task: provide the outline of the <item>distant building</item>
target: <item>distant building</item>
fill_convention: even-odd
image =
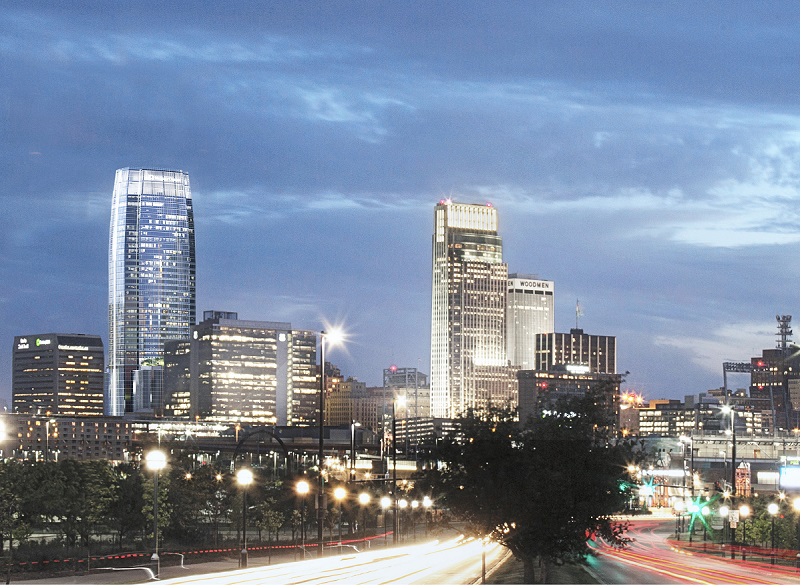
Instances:
[[[170,170],[121,168],[116,171],[112,201],[109,242],[109,315],[108,384],[105,403],[106,415],[119,416],[134,411],[134,372],[147,361],[162,358],[165,341],[171,340],[189,340],[191,326],[196,322],[196,260],[193,210],[188,173]],[[137,404],[144,407],[148,402],[142,398]]]
[[[129,461],[131,455],[135,426],[133,422],[117,417],[51,417],[31,415],[14,415],[6,420],[7,434],[10,439],[8,446],[15,457],[37,461],[57,461],[65,459],[86,460],[102,460],[118,462]]]
[[[545,333],[536,335],[536,371],[547,371],[552,369],[556,366],[563,366],[568,372],[583,373],[616,374],[617,370],[616,337],[585,334],[582,329],[575,328],[568,333]]]
[[[316,333],[312,331],[294,330],[289,323],[238,320],[224,317],[237,315],[217,312],[204,315],[206,320],[193,327],[190,343],[178,341],[165,344],[165,394],[167,398],[166,415],[174,417],[195,418],[242,423],[263,423],[281,425],[311,425],[317,423],[319,390],[316,357]]]
[[[799,397],[800,375],[800,355],[798,346],[792,345],[784,349],[779,348],[762,350],[762,356],[752,358],[750,397],[748,402],[754,410],[768,413],[768,418],[764,427],[769,432],[782,430],[791,431],[800,427],[800,404]]]
[[[432,245],[431,394],[431,415],[438,418],[454,418],[472,409],[514,408],[516,404],[516,387],[515,372],[508,367],[506,348],[506,304],[508,272],[502,257],[502,240],[498,233],[498,212],[491,204],[464,204],[443,199],[435,208]]]
[[[14,412],[27,414],[84,416],[84,417],[104,415],[104,352],[101,337],[94,335],[50,333],[15,337],[12,356],[12,406]]]
[[[507,349],[509,364],[528,370],[535,369],[536,343],[536,334],[554,332],[554,282],[541,279],[535,276],[514,273],[508,275],[506,321]]]
[[[404,406],[400,410],[405,418],[427,418],[431,413],[430,388],[426,375],[413,368],[398,367],[394,365],[383,370],[383,387],[388,389],[387,397],[392,398],[396,395]]]

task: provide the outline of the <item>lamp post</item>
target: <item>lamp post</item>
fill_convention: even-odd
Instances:
[[[387,547],[387,510],[392,504],[391,498],[386,495],[381,498],[380,503],[381,508],[383,513],[384,541]]]
[[[730,470],[731,478],[731,492],[733,496],[737,497],[736,478],[736,408],[732,406],[724,406],[722,411],[731,414],[731,432],[732,436],[731,459],[731,466]],[[731,528],[731,542],[733,547],[736,541],[736,528]]]
[[[396,496],[397,478],[397,444],[396,421],[397,404],[404,406],[404,398],[394,394],[392,405],[392,462],[393,466],[392,481],[393,513],[393,543],[396,545],[398,541],[397,537],[399,530],[399,504]]]
[[[370,497],[368,493],[362,492],[358,497],[358,501],[361,506],[363,510],[363,523],[364,521],[363,529],[364,541],[366,540],[367,534],[367,507],[370,501]]]
[[[350,460],[350,464],[349,481],[352,482],[355,480],[356,468],[356,428],[360,427],[362,424],[353,419],[351,422],[351,437]]]
[[[334,488],[333,495],[338,504],[339,509],[338,510],[339,517],[338,522],[338,530],[339,552],[340,554],[342,551],[342,502],[345,497],[347,493],[345,488],[342,487]]]
[[[419,501],[414,499],[411,503],[411,514],[413,530],[413,538],[414,544],[416,541],[416,517],[417,509],[419,505]]]
[[[238,483],[243,489],[242,525],[242,546],[240,554],[239,568],[248,568],[247,540],[246,533],[247,505],[247,488],[253,481],[253,473],[250,469],[244,468],[237,472],[236,478]]]
[[[404,498],[402,498],[398,500],[398,510],[403,511],[407,508],[408,504],[408,501]],[[401,525],[399,526],[400,536],[400,541],[401,539]]]
[[[422,504],[425,510],[425,538],[427,538],[429,529],[428,528],[429,523],[428,518],[429,510],[432,505],[432,501],[429,496],[425,496],[422,501]]]
[[[742,550],[742,559],[745,560],[746,529],[746,525],[747,519],[750,514],[750,507],[745,504],[739,506],[739,514],[742,519],[743,527],[743,534],[742,541],[743,545]]]
[[[775,518],[779,511],[779,505],[775,503],[769,503],[767,509],[769,514],[771,518],[771,564],[774,565],[775,563]]]
[[[309,483],[303,479],[296,483],[296,492],[301,497],[302,503],[302,507],[300,512],[301,518],[300,546],[302,559],[305,559],[305,520],[306,500],[306,496],[309,491]]]
[[[161,450],[156,449],[150,451],[145,457],[147,470],[148,469],[154,472],[153,514],[154,522],[154,551],[151,560],[155,568],[155,575],[158,579],[160,573],[159,546],[158,521],[158,479],[159,473],[167,464],[167,455]]]
[[[321,357],[320,372],[321,378],[319,396],[319,414],[318,475],[317,502],[316,506],[317,522],[317,553],[319,557],[323,557],[324,532],[324,514],[325,510],[323,485],[324,483],[323,473],[324,461],[324,404],[326,385],[325,369],[326,345],[327,339],[332,343],[337,343],[343,340],[343,333],[337,329],[333,329],[328,332],[323,330],[321,333]]]

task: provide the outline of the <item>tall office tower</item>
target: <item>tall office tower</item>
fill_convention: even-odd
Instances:
[[[124,168],[116,171],[110,225],[109,274],[109,331],[108,378],[106,396],[106,415],[118,416],[134,410],[133,385],[134,373],[146,361],[162,357],[164,343],[169,340],[188,339],[196,317],[196,266],[193,210],[188,174],[181,171]]]
[[[241,320],[221,317],[237,315],[230,313],[206,312],[205,320],[193,328],[191,342],[175,341],[165,343],[165,376],[166,416],[199,418],[237,423],[291,425],[311,425],[317,423],[319,390],[316,357],[316,332],[293,330],[289,323]]]
[[[12,360],[12,406],[15,413],[64,415],[69,416],[102,416],[104,412],[104,359],[103,344],[100,336],[75,334],[42,334],[15,337]]]
[[[388,390],[387,396],[390,400],[395,396],[399,399],[404,399],[404,409],[401,410],[406,418],[425,418],[431,415],[430,396],[430,388],[427,381],[427,376],[414,368],[406,368],[393,365],[383,370],[383,387]]]
[[[537,334],[554,332],[554,282],[540,279],[536,276],[513,273],[508,276],[508,286],[506,325],[508,358],[511,364],[526,370],[535,369],[535,343]]]
[[[432,248],[431,389],[432,416],[439,418],[455,418],[471,409],[514,408],[516,404],[516,382],[513,370],[507,365],[505,316],[508,273],[502,258],[502,240],[498,233],[498,212],[492,205],[462,204],[443,199],[435,208]]]

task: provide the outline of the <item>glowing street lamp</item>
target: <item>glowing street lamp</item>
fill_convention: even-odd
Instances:
[[[160,562],[158,553],[159,547],[158,518],[158,480],[159,472],[167,466],[167,455],[159,449],[155,449],[150,451],[145,457],[146,464],[146,468],[154,472],[153,514],[154,522],[154,552],[151,559],[155,569],[155,575],[158,579],[160,572]]]
[[[301,497],[302,504],[301,513],[301,528],[300,539],[301,543],[300,547],[301,549],[302,559],[305,559],[305,520],[306,500],[306,496],[309,492],[310,489],[309,484],[306,480],[301,480],[297,482],[295,489],[297,494]]]
[[[743,504],[738,507],[739,514],[742,519],[743,525],[743,536],[742,538],[743,546],[745,546],[746,540],[746,526],[747,518],[750,516],[751,510],[749,506],[745,504]],[[745,551],[743,548],[743,561],[745,558]]]
[[[394,505],[393,518],[393,542],[395,545],[398,541],[397,537],[399,530],[399,504],[396,497],[397,475],[397,443],[396,420],[397,406],[405,406],[405,397],[394,394],[392,406],[392,461],[393,465],[392,488],[392,493]]]
[[[349,481],[352,482],[355,480],[356,468],[356,429],[362,426],[358,421],[352,420],[351,423],[351,448],[350,458],[351,464],[349,476]]]
[[[364,541],[367,536],[367,507],[370,502],[370,496],[367,492],[362,492],[358,497],[358,501],[360,505],[363,510],[364,527],[363,531]]]
[[[346,489],[342,487],[338,487],[333,490],[333,495],[338,504],[339,509],[338,530],[339,550],[339,554],[342,550],[342,500],[346,497],[347,493]]]
[[[422,504],[425,510],[425,538],[427,537],[429,529],[429,524],[428,520],[429,510],[432,505],[432,501],[429,496],[425,496],[422,501]]]
[[[771,565],[775,564],[775,518],[779,511],[779,505],[775,503],[769,503],[767,509],[767,510],[771,518]]]
[[[387,495],[380,498],[380,505],[382,509],[383,515],[384,539],[385,545],[387,545],[387,509],[391,506],[392,502],[391,498]]]
[[[247,544],[246,531],[247,499],[247,488],[253,481],[253,472],[249,469],[243,468],[237,472],[236,476],[238,485],[242,486],[243,490],[242,526],[243,539],[242,542],[242,547],[240,555],[240,568],[248,568],[248,562]]]
[[[320,374],[321,378],[319,396],[319,419],[318,476],[318,502],[316,510],[317,514],[317,538],[318,542],[317,553],[319,557],[323,557],[324,532],[324,514],[325,510],[324,501],[323,477],[324,455],[324,403],[326,384],[325,370],[326,342],[337,344],[343,341],[346,335],[339,329],[333,328],[328,331],[321,331]]]

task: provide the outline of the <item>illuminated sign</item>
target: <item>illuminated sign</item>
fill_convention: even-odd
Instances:
[[[62,345],[58,345],[58,349],[64,351],[85,351],[83,352],[89,351],[89,348],[86,346]]]
[[[37,347],[51,344],[51,340],[49,339],[41,339],[37,338],[36,341],[36,345]]]
[[[527,280],[513,279],[508,281],[509,287],[530,288],[548,290],[552,290],[552,283],[547,281],[539,281]]]
[[[581,374],[590,372],[589,366],[583,365],[577,365],[568,364],[566,367],[567,372],[575,374]]]
[[[27,340],[27,338],[20,338],[18,343],[17,345],[17,349],[20,350],[28,349],[29,348],[29,344]]]

